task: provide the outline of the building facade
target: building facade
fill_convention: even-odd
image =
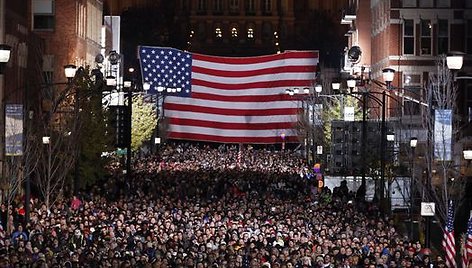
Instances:
[[[460,51],[470,54],[472,50],[472,2],[462,0],[409,0],[405,1],[389,0],[349,0],[345,8],[341,22],[347,24],[350,29],[346,32],[348,48],[359,46],[362,51],[362,60],[354,64],[346,60],[344,66],[348,73],[352,75],[358,75],[361,67],[367,71],[368,78],[382,82],[382,69],[387,68],[395,69],[395,79],[392,83],[394,87],[401,89],[400,95],[408,96],[404,98],[389,92],[390,98],[398,101],[387,100],[387,117],[410,117],[412,124],[421,124],[422,112],[420,100],[424,100],[425,88],[428,84],[429,74],[436,72],[438,59],[443,55],[451,51]],[[463,117],[468,117],[467,113],[472,105],[472,97],[468,90],[470,83],[460,82],[459,92],[461,101],[457,103],[459,112]],[[470,73],[469,60],[466,56],[463,72]],[[381,91],[380,87],[374,90]],[[346,59],[349,59],[346,51]]]
[[[39,0],[15,1],[1,0],[0,33],[0,44],[8,44],[11,48],[11,57],[0,80],[1,102],[1,154],[2,169],[7,156],[5,151],[6,141],[5,137],[6,107],[12,104],[23,106],[23,115],[41,107],[39,96],[45,85],[67,81],[64,72],[64,65],[71,64],[82,66],[93,65],[95,57],[100,51],[100,44],[102,32],[103,6],[102,0]]]
[[[63,71],[63,67],[68,64],[73,64],[77,66],[93,66],[94,62],[95,56],[100,53],[103,15],[103,4],[102,0],[77,0],[71,1],[35,0],[31,0],[29,5],[30,17],[30,30],[44,40],[43,70],[50,81],[60,81],[64,79]]]

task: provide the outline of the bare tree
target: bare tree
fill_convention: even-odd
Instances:
[[[80,70],[76,77],[65,86],[53,87],[48,87],[42,97],[46,107],[43,107],[42,117],[37,119],[36,132],[36,140],[42,140],[42,145],[38,152],[38,162],[35,172],[35,181],[48,209],[50,209],[62,196],[68,178],[78,158],[79,143],[79,136],[82,122],[80,116],[79,98],[84,90],[91,87],[92,82],[88,74],[88,70]]]
[[[18,195],[22,191],[22,187],[25,183],[32,175],[33,171],[37,165],[38,159],[36,156],[38,152],[38,143],[33,140],[32,137],[31,132],[27,131],[31,126],[33,112],[28,112],[27,117],[24,117],[26,120],[6,120],[6,136],[8,141],[9,136],[17,136],[17,139],[14,145],[19,150],[6,158],[4,173],[5,179],[2,183],[7,184],[2,187],[5,191],[6,202],[8,209]],[[8,211],[9,216],[12,211]],[[13,133],[20,131],[22,133]],[[25,200],[25,202],[29,202],[29,200]]]
[[[436,203],[436,213],[435,217],[441,222],[445,222],[447,216],[448,202],[453,196],[455,200],[459,201],[463,198],[465,187],[464,188],[465,180],[459,176],[458,168],[454,163],[454,150],[452,144],[457,133],[456,124],[456,108],[457,88],[454,82],[453,75],[446,65],[446,57],[442,56],[436,63],[436,72],[430,73],[428,83],[425,87],[425,96],[427,99],[428,107],[423,107],[423,123],[427,130],[427,141],[425,151],[425,163],[423,167],[425,171],[425,177],[420,176],[415,180],[419,190],[425,200],[429,200]],[[447,134],[448,130],[444,127],[435,130],[435,111],[448,111],[451,110],[452,124],[452,131],[451,135]],[[434,132],[439,133],[435,138]],[[436,170],[442,170],[437,174]]]

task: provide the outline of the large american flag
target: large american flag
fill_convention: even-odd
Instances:
[[[468,267],[471,262],[472,258],[472,215],[469,219],[468,224],[467,231],[464,244],[464,250],[462,254],[462,259],[463,267]]]
[[[195,140],[228,143],[277,143],[298,141],[295,127],[300,109],[300,103],[293,97],[285,93],[287,89],[302,89],[306,87],[312,87],[316,76],[318,57],[318,51],[289,51],[280,54],[252,57],[224,57],[190,53],[171,48],[140,46],[139,51],[143,81],[151,84],[151,90],[160,91],[164,88],[173,88],[177,95],[166,95],[164,106],[166,119],[168,123],[168,138],[175,139]]]
[[[450,200],[448,206],[448,210],[447,214],[446,225],[444,229],[444,236],[442,244],[444,249],[445,253],[446,266],[450,268],[453,267],[457,267],[455,259],[456,251],[455,247],[454,228],[454,206],[452,200]]]

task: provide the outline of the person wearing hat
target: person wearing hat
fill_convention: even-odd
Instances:
[[[85,238],[84,237],[80,230],[81,229],[75,229],[74,234],[70,239],[69,242],[69,246],[70,250],[75,250],[84,247],[86,244]]]

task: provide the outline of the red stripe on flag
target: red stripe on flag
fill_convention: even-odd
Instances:
[[[207,121],[201,120],[197,120],[174,118],[168,118],[169,124],[178,125],[182,125],[202,127],[215,128],[222,129],[245,130],[259,130],[282,129],[290,129],[294,127],[294,124],[289,122],[277,123],[259,123],[255,124],[245,123],[230,123]]]
[[[270,80],[265,82],[243,83],[232,84],[224,83],[219,83],[215,81],[209,81],[196,79],[192,78],[192,85],[201,86],[212,88],[228,90],[240,90],[256,88],[263,88],[286,87],[301,87],[309,85],[313,81],[307,80],[297,80],[296,82],[292,80]]]
[[[173,110],[193,112],[203,113],[210,114],[227,115],[240,116],[260,116],[283,115],[296,114],[299,109],[295,108],[290,108],[268,109],[259,109],[261,110],[255,109],[251,110],[245,109],[233,109],[215,108],[198,106],[190,105],[169,103],[165,103],[165,110]]]
[[[229,64],[248,64],[265,63],[277,60],[286,59],[297,59],[314,58],[318,58],[318,51],[291,51],[279,54],[251,57],[237,58],[239,57],[225,57],[197,54],[195,53],[191,55],[194,60],[208,61],[209,62]]]
[[[278,136],[268,137],[248,137],[250,136],[242,137],[230,137],[209,135],[199,134],[186,133],[176,132],[171,132],[168,137],[172,139],[180,139],[202,141],[207,141],[223,143],[244,143],[263,144],[282,143],[282,139]],[[295,143],[299,142],[298,138],[294,136],[285,137],[285,143]]]
[[[208,94],[206,93],[192,92],[192,98],[199,99],[219,101],[242,102],[260,102],[283,101],[296,101],[294,97],[287,94],[267,95],[241,95],[236,97],[234,96],[222,95]]]
[[[244,77],[264,75],[270,74],[285,73],[301,73],[305,72],[312,73],[316,72],[316,66],[285,66],[269,68],[260,69],[256,70],[242,71],[233,70],[229,71],[223,70],[217,70],[195,66],[191,68],[193,72],[205,74],[210,74],[215,76],[228,77]]]

